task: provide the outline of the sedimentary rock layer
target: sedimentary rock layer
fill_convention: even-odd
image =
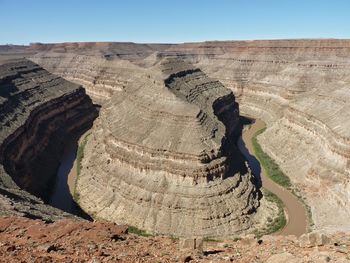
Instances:
[[[79,202],[83,209],[99,218],[103,218],[119,223],[125,223],[155,233],[183,236],[228,236],[249,229],[255,221],[254,215],[259,204],[258,193],[255,188],[253,176],[247,168],[241,155],[233,143],[240,129],[238,120],[239,112],[233,94],[220,83],[209,78],[201,71],[177,60],[166,60],[152,69],[149,77],[140,82],[130,84],[123,92],[115,94],[103,106],[99,117],[95,123],[85,148],[82,169],[76,188],[80,196]]]
[[[125,45],[113,45],[113,51],[106,45],[102,48],[91,43],[85,46],[69,45],[64,49],[60,46],[49,46],[45,49],[32,46],[30,52],[37,52],[34,59],[61,75],[75,74],[80,65],[69,58],[69,52],[90,57],[91,61],[97,56],[110,63],[130,65],[135,69],[152,66],[164,57],[180,57],[200,68],[212,78],[218,80],[233,91],[240,105],[241,113],[262,119],[269,125],[266,133],[260,136],[259,140],[264,150],[276,160],[283,170],[302,191],[312,209],[315,228],[334,230],[350,228],[349,220],[350,202],[349,190],[350,186],[349,132],[350,98],[349,88],[350,80],[350,41],[329,39],[310,40],[249,41],[207,42],[164,46],[160,50],[156,47],[144,49],[144,46],[137,49],[138,59],[134,56],[110,56],[111,53],[120,54],[132,53],[135,48],[134,44],[130,46],[130,53]],[[66,66],[65,73],[50,65],[52,59],[56,61],[70,61],[61,64]],[[103,86],[93,86],[93,80],[89,80],[87,86],[91,85],[96,93],[103,93]],[[113,74],[108,75],[101,73],[98,82],[108,82]],[[115,76],[120,76],[121,82],[125,77],[115,67]],[[60,51],[60,58],[52,54],[52,50]],[[99,75],[98,70],[94,73],[88,73]],[[130,71],[136,76],[135,71]]]
[[[178,54],[200,67],[212,77],[219,80],[232,89],[238,99],[242,113],[261,118],[268,123],[268,128],[264,134],[259,137],[259,141],[267,153],[275,159],[282,169],[302,191],[302,195],[306,197],[307,203],[311,206],[315,228],[329,231],[344,230],[350,229],[349,221],[350,201],[350,135],[349,131],[350,103],[349,85],[350,81],[350,65],[349,61],[350,47],[350,41],[330,40],[307,40],[303,41],[258,41],[234,43],[210,43],[194,46],[173,47],[172,55]]]
[[[152,65],[156,59],[156,52],[169,48],[172,45],[164,44],[146,44],[124,43],[65,43],[63,44],[53,44],[49,45],[39,44],[33,44],[27,51],[31,60],[39,64],[49,71],[66,79],[84,86],[88,94],[95,103],[101,104],[110,98],[114,92],[120,91],[128,85],[128,83],[136,81],[140,78],[149,78],[148,73],[145,73],[144,66]],[[34,56],[33,52],[38,52]]]
[[[46,209],[48,216],[63,213],[43,205],[42,201],[26,192],[45,198],[55,180],[56,172],[66,137],[73,133],[89,126],[97,115],[96,109],[82,87],[51,74],[29,60],[18,60],[0,66],[0,169],[2,209],[4,213],[10,213],[12,209],[20,213],[35,214],[36,206]]]
[[[81,54],[48,52],[32,56],[31,59],[42,66],[46,69],[66,79],[84,86],[88,94],[95,103],[102,104],[107,100],[110,99],[114,92],[120,91],[126,87],[128,83],[136,81],[140,78],[147,78],[147,76],[144,69],[134,64],[127,60],[109,60],[102,56],[94,56]]]

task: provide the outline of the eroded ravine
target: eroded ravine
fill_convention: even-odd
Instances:
[[[254,152],[252,141],[254,134],[258,131],[262,129],[266,126],[264,122],[258,119],[248,128],[244,130],[240,141],[238,145],[242,152],[245,156],[251,168],[255,174],[260,174],[261,181],[264,188],[270,191],[279,197],[282,201],[285,207],[285,210],[287,214],[287,225],[277,234],[288,235],[294,235],[299,236],[307,232],[307,214],[305,208],[298,198],[290,192],[277,184],[268,177],[263,167],[260,167],[259,163],[253,154]]]

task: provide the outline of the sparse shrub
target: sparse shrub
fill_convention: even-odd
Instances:
[[[262,166],[265,170],[267,176],[276,183],[290,190],[300,201],[305,206],[307,214],[310,229],[314,224],[312,218],[311,208],[305,203],[306,198],[300,195],[300,190],[296,188],[293,188],[292,184],[289,177],[283,173],[279,167],[273,159],[267,154],[263,151],[259,143],[258,144],[257,136],[262,133],[267,129],[265,128],[256,132],[252,138],[252,142],[255,154]]]
[[[268,223],[265,229],[258,231],[255,232],[256,237],[259,238],[263,236],[263,235],[267,235],[278,231],[282,229],[283,229],[287,222],[284,211],[284,207],[283,203],[278,197],[278,196],[271,192],[266,189],[263,188],[262,190],[265,197],[267,201],[272,202],[273,202],[277,205],[278,209],[278,213],[277,217],[273,220],[270,216],[268,219]]]
[[[257,140],[257,136],[265,131],[266,127],[256,132],[254,136],[253,137],[252,142],[255,154],[258,159],[265,170],[268,177],[278,184],[286,188],[290,189],[292,185],[290,180],[289,177],[284,174],[274,160],[263,151],[260,145]]]
[[[203,240],[207,242],[219,242],[221,241],[210,237],[205,237]]]
[[[236,242],[241,240],[241,237],[236,237],[232,240]]]
[[[139,229],[133,226],[129,226],[128,228],[128,232],[134,234],[141,236],[148,237],[148,236],[152,236],[152,235],[148,233],[144,230]]]
[[[77,175],[75,179],[74,189],[73,194],[73,198],[78,204],[79,202],[79,197],[80,199],[79,193],[76,192],[76,187],[78,179],[82,166],[82,164],[81,163],[84,156],[84,149],[86,145],[88,137],[91,134],[87,134],[82,141],[83,142],[79,145],[78,146],[76,158],[77,170]]]

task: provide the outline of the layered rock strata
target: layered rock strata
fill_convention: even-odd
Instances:
[[[66,65],[66,73],[57,71],[58,74],[75,74],[80,65],[67,57],[72,53],[79,55],[89,56],[92,62],[93,56],[118,65],[124,64],[137,71],[131,71],[133,76],[143,67],[149,67],[155,64],[163,57],[179,57],[192,63],[214,79],[218,80],[233,91],[240,105],[241,113],[263,119],[267,124],[268,128],[265,134],[260,136],[259,140],[264,150],[275,159],[282,169],[301,190],[311,208],[316,229],[328,229],[329,231],[350,229],[349,219],[350,203],[349,190],[350,186],[349,175],[349,102],[350,65],[349,61],[350,41],[333,39],[313,40],[299,40],[251,41],[239,41],[190,43],[149,48],[141,47],[137,49],[138,58],[125,56],[109,56],[108,54],[127,54],[136,50],[134,45],[130,45],[129,53],[126,46],[110,45],[114,48],[99,47],[98,43],[86,45],[69,45],[64,49],[60,46],[48,46],[44,49],[33,46],[30,52],[37,52],[34,59],[56,72],[50,61],[71,61],[60,65]],[[92,85],[93,79],[87,82],[95,89],[94,93],[103,93],[103,86]],[[100,74],[99,82],[108,81],[113,75]],[[121,81],[124,77],[115,66],[114,76],[120,76]],[[54,50],[57,53],[59,48],[61,53],[52,56]],[[98,75],[98,70],[94,73],[88,73]]]
[[[77,186],[77,190],[80,196],[79,203],[83,209],[97,217],[120,223],[129,224],[153,233],[183,236],[228,236],[250,229],[255,221],[254,215],[259,205],[258,194],[254,184],[254,178],[246,166],[242,157],[234,144],[235,139],[240,130],[238,119],[239,113],[233,94],[220,83],[209,78],[200,70],[177,60],[166,60],[151,70],[155,73],[142,82],[130,84],[123,92],[116,94],[104,104],[85,147],[82,169]]]
[[[126,87],[129,83],[137,81],[140,79],[149,78],[149,73],[146,72],[144,68],[154,64],[157,59],[156,52],[169,48],[172,45],[164,44],[146,44],[124,43],[65,43],[63,44],[56,44],[48,45],[40,44],[32,45],[27,51],[30,55],[30,59],[43,67],[49,71],[66,79],[84,86],[88,94],[95,103],[102,104],[109,99],[116,92],[120,91]],[[39,52],[33,56],[32,52]]]
[[[91,125],[93,120],[97,115],[97,111],[81,86],[71,83],[61,78],[51,74],[29,60],[19,60],[0,65],[0,175],[1,201],[3,213],[17,213],[37,217],[48,217],[62,214],[62,212],[44,205],[42,201],[32,195],[46,198],[52,185],[55,181],[56,172],[62,152],[65,140],[69,136]]]
[[[237,44],[224,43],[210,44],[205,45],[207,52],[212,54],[209,59],[203,53],[199,53],[197,48],[193,48],[191,54],[187,55],[188,50],[177,50],[188,60],[194,62],[211,76],[221,81],[234,92],[238,99],[242,113],[255,117],[261,118],[268,123],[268,129],[259,137],[259,141],[265,151],[276,160],[284,172],[288,175],[301,191],[312,211],[312,219],[316,229],[321,229],[332,232],[338,230],[350,230],[350,225],[348,219],[350,215],[350,197],[349,193],[350,185],[350,124],[348,120],[350,115],[350,95],[349,91],[350,79],[350,66],[349,59],[350,41],[325,41],[256,41]]]

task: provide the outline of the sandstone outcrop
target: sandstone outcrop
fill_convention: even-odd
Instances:
[[[79,77],[71,79],[87,86],[91,95],[109,93],[102,96],[104,100],[111,97],[113,93],[120,93],[133,79],[125,77],[128,68],[132,68],[131,75],[143,77],[145,73],[144,68],[151,67],[164,57],[180,57],[200,68],[212,78],[218,80],[233,91],[240,106],[240,113],[263,119],[268,125],[267,131],[258,138],[265,152],[275,159],[281,168],[301,191],[312,211],[315,228],[333,231],[338,229],[349,230],[350,192],[349,167],[350,139],[348,118],[350,113],[349,102],[350,63],[349,65],[350,41],[333,39],[313,40],[299,40],[251,41],[240,41],[189,43],[176,45],[139,47],[130,44],[130,53],[126,45],[104,43],[102,48],[96,42],[83,45],[64,44],[41,47],[32,46],[29,52],[37,52],[32,58],[52,72],[68,78],[73,74],[82,75],[78,67],[90,64],[78,59],[72,59],[73,53],[77,57],[87,56],[91,62],[96,58],[102,60],[101,64],[119,66],[107,67],[110,74],[103,73],[102,67],[89,66],[88,75],[94,77]],[[119,89],[104,88],[102,84],[112,80],[111,85]],[[120,56],[111,54],[138,53],[132,56],[124,55]],[[113,80],[113,76],[119,76],[118,82]],[[125,65],[122,71],[120,65]],[[85,79],[85,83],[78,81]]]
[[[110,100],[104,103],[99,116],[96,120],[91,134],[85,147],[81,173],[77,185],[79,196],[79,203],[84,210],[98,218],[103,218],[114,222],[132,225],[153,233],[181,236],[229,236],[247,230],[253,230],[255,223],[266,220],[263,215],[260,219],[256,215],[256,211],[259,206],[259,195],[254,183],[254,178],[235,144],[238,135],[240,131],[238,106],[232,93],[219,82],[209,78],[201,70],[179,60],[166,59],[149,70],[151,76],[138,82],[130,83],[123,91],[113,95]]]
[[[329,231],[344,230],[349,230],[350,193],[350,135],[349,131],[350,101],[349,84],[350,62],[349,64],[350,41],[334,40],[293,40],[289,41],[263,41],[215,43],[205,43],[201,45],[186,45],[173,48],[175,53],[179,53],[200,67],[210,76],[221,81],[226,86],[232,89],[240,105],[241,113],[255,117],[262,118],[268,125],[266,132],[259,137],[259,141],[265,151],[276,160],[282,169],[292,180],[311,207],[315,228]]]
[[[19,60],[0,65],[0,164],[1,214],[8,214],[12,213],[37,218],[49,219],[64,216],[63,211],[44,205],[43,201],[35,196],[46,198],[50,188],[55,180],[56,173],[65,140],[70,135],[92,125],[92,121],[97,115],[97,111],[81,86],[69,82],[48,72],[36,64],[28,60]]]
[[[81,54],[48,52],[43,54],[32,56],[30,59],[39,64],[49,71],[62,77],[68,80],[81,85],[85,88],[87,93],[95,103],[102,104],[109,99],[110,99],[114,92],[122,91],[128,84],[135,81],[139,78],[147,78],[147,76],[144,69],[134,64],[127,60],[108,60],[102,56],[92,56]]]

